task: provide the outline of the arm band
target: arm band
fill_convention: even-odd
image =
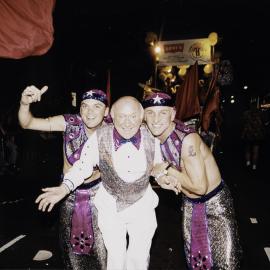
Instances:
[[[69,190],[69,191],[73,191],[74,189],[74,185],[72,181],[68,179],[64,179],[62,183],[66,185]]]

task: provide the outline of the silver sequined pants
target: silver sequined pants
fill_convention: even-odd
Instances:
[[[93,251],[90,255],[82,255],[74,254],[71,247],[70,240],[72,214],[75,202],[75,192],[71,193],[63,202],[60,209],[60,221],[59,228],[60,244],[62,251],[62,255],[65,267],[65,269],[72,270],[106,270],[106,262],[107,258],[106,253],[106,249],[104,245],[102,236],[97,224],[97,210],[92,202],[95,195],[98,189],[99,184],[89,188],[90,198],[90,202],[92,214],[92,218],[93,228],[95,240]]]
[[[241,247],[239,242],[239,238],[232,198],[229,190],[225,183],[223,183],[223,188],[204,202],[206,205],[206,217],[208,224],[208,234],[210,242],[210,246],[212,257],[214,267],[211,269],[220,270],[233,270],[240,269],[240,260],[242,252]],[[194,202],[190,199],[183,195],[183,212],[182,221],[185,250],[187,262],[190,268],[190,252],[191,230],[191,222],[193,206]]]

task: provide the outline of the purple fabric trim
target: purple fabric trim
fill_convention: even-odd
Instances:
[[[81,190],[77,189],[76,192],[75,204],[72,216],[71,231],[71,243],[73,252],[77,254],[89,254],[92,250],[94,242],[94,237],[92,221],[92,217],[90,203],[90,197],[89,190]]]
[[[174,103],[171,97],[171,96],[168,95],[164,93],[160,92],[158,93],[154,93],[146,97],[142,102],[143,109],[144,108],[146,108],[154,106],[166,106],[173,107]]]
[[[221,181],[219,185],[214,189],[210,192],[202,196],[197,198],[193,198],[185,197],[187,200],[194,204],[203,203],[207,202],[209,200],[221,191],[224,187],[224,181],[222,178]]]
[[[125,143],[130,142],[139,150],[141,141],[141,133],[139,129],[138,131],[132,138],[128,139],[124,139],[118,132],[114,127],[113,132],[113,138],[115,150],[116,152],[120,146]]]
[[[161,146],[161,150],[163,150],[162,152],[164,153],[165,152],[167,156],[166,160],[168,160],[176,166],[178,167],[179,165],[179,161],[175,159],[171,151],[167,142],[162,145]]]
[[[68,114],[64,115],[64,116],[66,123],[66,129],[64,133],[64,144],[65,154],[66,158],[71,165],[80,158],[81,152],[84,144],[87,140],[88,138],[85,131],[84,127],[83,122],[80,116],[75,114],[74,115]]]
[[[213,265],[212,262],[212,258],[210,249],[210,245],[208,235],[208,228],[206,216],[206,206],[203,202],[199,204],[193,204],[193,208],[191,224],[191,247],[190,256],[191,254],[190,263],[191,263],[190,268],[193,269],[201,269],[210,270]]]
[[[90,99],[94,99],[99,101],[103,103],[107,106],[108,103],[106,94],[101,90],[97,89],[94,89],[90,90],[86,92],[82,95],[82,100]]]
[[[183,123],[177,120],[175,120],[175,124],[176,124],[175,128],[167,138],[163,144],[161,144],[161,149],[163,156],[166,160],[170,162],[180,170],[181,170],[180,164],[181,158],[182,141],[186,135],[196,132],[196,131],[189,127],[188,127]]]

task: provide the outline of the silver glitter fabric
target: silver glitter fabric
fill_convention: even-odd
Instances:
[[[233,201],[229,190],[225,183],[223,183],[223,188],[204,202],[206,205],[206,215],[208,226],[208,231],[213,264],[213,269],[220,270],[233,270],[240,269],[240,259],[242,254],[242,250],[240,245],[238,232],[233,205]],[[191,229],[191,220],[194,201],[183,195],[183,219],[182,223],[186,257],[188,265],[190,265],[190,251]]]
[[[153,167],[155,143],[154,138],[146,128],[142,125],[140,129],[143,140],[144,146],[147,162],[147,168],[145,174],[140,178],[135,181],[130,183],[126,182],[119,177],[114,168],[112,161],[112,140],[113,125],[107,125],[97,131],[99,147],[99,152],[100,156],[99,165],[103,185],[107,192],[114,196],[116,198],[116,202],[117,210],[121,211],[133,204],[141,198],[142,198],[149,184],[149,179],[151,171]]]
[[[106,249],[104,245],[102,236],[97,224],[97,210],[92,202],[95,195],[98,189],[99,185],[98,184],[88,189],[90,194],[90,203],[92,214],[92,221],[95,243],[94,241],[93,252],[89,255],[79,255],[72,252],[70,240],[71,226],[72,214],[75,202],[75,192],[71,193],[63,203],[62,202],[60,213],[60,221],[59,228],[60,244],[62,251],[62,255],[65,267],[65,269],[72,270],[106,270],[106,262],[107,258]]]

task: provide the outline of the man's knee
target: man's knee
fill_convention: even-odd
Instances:
[[[149,265],[150,257],[149,253],[144,254],[140,253],[128,253],[127,260],[127,269],[136,270],[134,269],[141,270],[147,270]]]
[[[126,251],[122,249],[120,251],[118,248],[118,250],[114,248],[115,249],[108,249],[107,252],[107,270],[114,270],[118,269],[120,270],[125,269],[126,257]]]

